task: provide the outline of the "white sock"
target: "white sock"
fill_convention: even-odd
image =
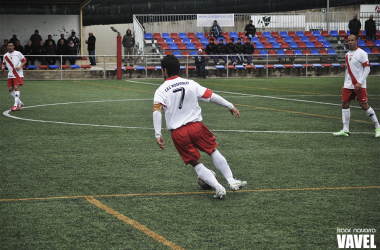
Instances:
[[[20,91],[15,91],[15,102],[14,106],[17,106],[20,102],[20,97],[19,99],[20,93]]]
[[[223,155],[217,150],[211,154],[211,157],[216,168],[221,172],[228,182],[228,183],[232,183],[236,180],[234,180],[232,172],[227,161]]]
[[[370,106],[369,108],[366,112],[367,116],[371,119],[371,121],[375,123],[375,127],[376,129],[380,127],[377,117],[374,111]]]
[[[349,128],[350,116],[350,109],[342,109],[342,114],[343,130],[345,132],[349,132]]]
[[[214,188],[216,188],[220,185],[212,172],[201,163],[194,167],[194,169],[198,175],[203,181],[209,185]]]
[[[13,98],[15,98],[15,91],[13,91],[11,92],[10,93]]]

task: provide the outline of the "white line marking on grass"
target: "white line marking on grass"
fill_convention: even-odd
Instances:
[[[135,81],[129,80],[125,80],[128,82],[140,83],[150,85],[156,85],[160,86],[161,84],[152,83],[142,82]]]

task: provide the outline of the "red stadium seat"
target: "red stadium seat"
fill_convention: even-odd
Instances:
[[[259,38],[263,37],[262,32],[257,32],[255,33],[258,38]]]
[[[291,64],[284,64],[283,66],[286,68],[293,68],[295,67]]]
[[[265,49],[273,49],[272,44],[270,42],[266,42],[263,44]]]
[[[187,51],[183,51],[182,54],[184,57],[190,57],[190,52],[186,50]]]
[[[174,43],[178,44],[181,43],[182,43],[182,39],[178,37],[174,38]]]
[[[304,64],[302,65],[305,67],[312,68],[314,66],[311,64],[306,64],[308,65]]]
[[[263,43],[267,42],[267,38],[265,37],[261,37],[260,39],[259,37],[259,42],[262,43]],[[243,37],[243,39],[244,39],[244,38]]]
[[[154,40],[155,39],[161,38],[161,33],[154,33],[153,36]]]
[[[276,39],[276,42],[280,43],[284,42],[284,38],[280,36],[278,37],[276,37],[275,41]]]
[[[166,43],[164,38],[160,37],[158,38],[157,39],[157,44],[161,45],[165,43]]]
[[[368,47],[375,47],[374,42],[372,41],[366,41],[367,48]]]
[[[339,36],[344,36],[342,37],[347,36],[347,34],[345,30],[339,30],[339,34],[338,32]]]
[[[136,69],[132,66],[126,66],[125,69],[128,70],[134,70]]]
[[[283,42],[280,44],[283,49],[290,49],[289,44],[285,42]]]
[[[147,70],[156,70],[155,66],[147,66]]]
[[[225,38],[225,36],[229,36],[229,33],[227,32],[222,32],[222,34]]]
[[[267,67],[270,68],[274,68],[274,65],[270,64],[266,65],[265,63],[264,67],[267,68]]]
[[[379,48],[372,48],[371,51],[372,54],[379,54],[380,52],[379,53]]]
[[[286,50],[285,53],[285,55],[290,57],[294,56],[294,54],[292,50]]]
[[[166,50],[165,53],[165,55],[172,55],[172,51]]]
[[[187,48],[186,44],[182,43],[179,43],[178,45],[178,49],[181,50],[187,50]]]
[[[275,50],[269,50],[268,53],[269,56],[272,57],[277,57],[277,54]]]
[[[317,37],[311,35],[310,37],[309,35],[309,40],[310,42],[314,42],[314,43],[318,41],[317,38]]]
[[[69,68],[71,67],[68,65],[59,65],[62,69]]]
[[[191,39],[191,43],[195,44],[200,42],[198,38],[194,37],[192,38]]]
[[[299,42],[298,45],[299,48],[302,49],[306,49],[307,47],[305,43],[303,42]]]
[[[279,34],[277,31],[273,31],[272,33],[271,31],[271,36],[276,38],[281,36]]]
[[[298,42],[296,43],[300,42],[301,42],[301,41],[300,37],[296,36],[292,37],[294,42]]]
[[[314,46],[317,48],[324,48],[323,44],[321,43],[323,42],[318,42],[318,41],[314,43]]]
[[[302,54],[305,55],[311,55],[311,54],[310,50],[306,49],[302,51]]]
[[[254,57],[261,57],[260,52],[259,50],[255,50],[252,54]]]
[[[91,68],[91,66],[89,65],[81,65],[81,67],[87,69],[87,68]]]
[[[326,49],[321,49],[320,51],[319,49],[319,54],[323,56],[328,56],[328,53]]]
[[[187,37],[191,39],[196,38],[195,34],[193,33],[195,32],[189,32],[188,34],[187,32]]]
[[[210,32],[205,32],[204,36],[207,37],[209,36]]]
[[[306,31],[305,30],[304,35],[308,37],[313,36],[311,31]]]
[[[48,66],[46,65],[39,65],[38,68],[41,69],[48,69]]]
[[[253,69],[256,68],[252,65],[246,65],[245,68],[248,69]]]
[[[321,33],[322,36],[326,37],[330,37],[330,35],[328,31],[327,30],[323,30]]]
[[[293,37],[297,36],[296,35],[295,31],[289,31],[288,34],[288,36]]]
[[[362,36],[363,35],[363,31],[361,30],[359,30],[359,36]]]
[[[239,32],[238,35],[238,37],[242,38],[245,37],[245,32]]]
[[[177,38],[178,38],[178,33],[170,33],[170,37],[174,39]]]
[[[332,67],[332,65],[328,63],[323,63],[322,66],[327,68],[328,67]]]
[[[198,51],[198,49],[202,49],[203,50],[204,49],[204,45],[201,43],[197,43],[196,42],[195,47]]]
[[[196,67],[191,65],[189,65],[188,67],[189,71],[191,69],[196,69]]]
[[[169,50],[170,49],[168,44],[165,43],[161,45],[161,49],[164,50]]]
[[[344,41],[347,42],[348,42],[348,35],[344,36]]]
[[[235,69],[235,66],[233,65],[228,65],[228,69]],[[227,65],[224,66],[227,68]]]

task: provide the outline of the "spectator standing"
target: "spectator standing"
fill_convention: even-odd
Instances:
[[[199,70],[201,74],[204,77],[202,78],[206,78],[205,63],[206,59],[205,56],[202,55],[202,49],[199,49],[198,51],[198,55],[197,55],[193,58],[195,59],[195,63],[197,70]]]
[[[9,39],[9,42],[13,43],[14,46],[16,46],[16,42],[20,40],[18,38],[17,40],[17,35],[15,34],[14,33],[11,39]]]
[[[48,39],[46,40],[45,41],[45,46],[48,48],[50,46],[49,42],[52,41],[53,45],[57,45],[56,44],[54,40],[52,40],[52,36],[50,35],[48,35]]]
[[[252,54],[254,51],[254,47],[252,43],[251,44],[251,39],[252,38],[248,37],[246,43],[243,45],[244,49],[244,54],[247,54],[246,59],[247,57],[247,63],[251,65],[253,65],[252,60]]]
[[[227,63],[227,56],[226,58],[227,50],[225,43],[224,45],[223,39],[220,39],[219,42],[219,44],[217,44],[217,52],[219,55],[223,55],[221,57],[224,61],[226,65]]]
[[[211,38],[209,44],[207,44],[206,49],[206,53],[211,56],[213,60],[214,60],[214,63],[218,65],[219,64],[219,60],[218,56],[212,56],[213,55],[217,55],[217,48],[215,43],[214,42],[214,38]]]
[[[49,40],[49,43],[47,47],[47,54],[50,55],[56,55],[56,45],[52,43],[54,42],[53,40]],[[54,65],[56,61],[56,57],[47,57],[47,61],[49,65]]]
[[[69,44],[70,40],[74,42],[73,43],[75,46],[77,50],[76,54],[78,54],[78,51],[80,47],[80,40],[77,36],[76,38],[76,32],[74,31],[72,31],[72,34],[70,38],[68,38],[68,42]]]
[[[135,38],[130,29],[128,29],[123,37],[122,44],[124,48],[124,56],[125,54],[124,61],[124,66],[133,66],[134,62],[133,54],[134,55]],[[131,65],[128,65],[129,64]]]
[[[30,37],[31,43],[32,41],[32,45],[36,50],[37,48],[40,44],[40,41],[42,41],[42,37],[39,35],[39,31],[37,30],[35,30],[35,33]]]
[[[348,25],[350,32],[351,35],[356,35],[357,37],[359,36],[359,32],[361,28],[361,23],[357,18],[357,14],[354,14],[354,17],[351,21],[350,19],[349,26]]]
[[[212,27],[211,26],[210,32],[210,36],[217,38],[218,37],[223,37],[221,28],[220,27],[217,22],[217,20],[215,20]]]
[[[44,55],[47,55],[47,50],[46,48],[43,40],[41,40],[39,44],[39,46],[37,46],[36,51],[37,56],[38,54],[37,60],[40,60],[41,61],[41,65],[46,65],[46,56]]]
[[[75,45],[73,40],[69,40],[69,43],[67,47],[68,49],[67,53],[69,62],[70,62],[70,65],[75,65],[75,62],[77,58],[76,56],[77,54],[77,46]]]
[[[1,54],[4,55],[8,52],[8,39],[4,39],[4,44],[0,47],[1,51]]]
[[[255,37],[256,29],[254,25],[252,23],[254,22],[251,20],[250,19],[249,24],[246,25],[245,30],[246,34],[245,35],[249,37]]]
[[[22,54],[24,55],[24,50],[22,46],[20,44],[20,40],[17,40],[15,46],[14,45],[14,50],[18,51]]]
[[[59,55],[67,55],[68,53],[68,46],[65,42],[64,39],[60,39],[58,42],[56,54]],[[59,63],[61,65],[66,65],[66,60],[67,60],[66,56],[62,56],[62,63],[61,61],[61,57],[58,57]]]
[[[28,64],[30,60],[30,65],[34,65],[34,61],[35,59],[34,55],[36,54],[35,49],[33,48],[31,40],[28,40],[27,45],[25,45],[24,50],[24,54],[27,60],[27,64]],[[31,56],[32,55],[34,56]]]
[[[237,64],[236,63],[235,48],[234,39],[232,38],[230,38],[229,44],[228,42],[226,46],[227,50],[227,54],[230,55],[229,57],[233,65]]]
[[[57,43],[57,48],[58,46],[58,44],[61,42],[58,42],[62,39],[64,42],[66,46],[68,44],[66,39],[65,38],[64,34],[63,33],[60,35],[60,39],[57,41],[56,45]]]
[[[88,44],[88,51],[89,55],[95,55],[95,45],[96,39],[92,32],[89,32],[89,37],[87,41],[86,39],[86,44]],[[96,65],[96,61],[94,56],[91,56],[89,57],[90,61],[90,65]]]
[[[241,38],[238,38],[238,40],[236,44],[235,45],[235,52],[237,56],[237,60],[238,59],[240,64],[243,64],[244,62],[244,56],[243,58],[244,51],[244,47],[242,43],[241,42]]]
[[[367,41],[372,40],[372,41],[376,40],[376,23],[373,19],[373,15],[370,15],[370,17],[365,23],[366,37]]]

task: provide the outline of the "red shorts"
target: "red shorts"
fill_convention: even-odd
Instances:
[[[172,130],[171,135],[172,139],[177,150],[187,166],[191,161],[194,161],[200,159],[200,154],[198,149],[210,155],[217,146],[218,145],[216,141],[215,137],[203,123],[199,122],[192,122],[179,128],[175,130]]]
[[[355,99],[356,98],[359,103],[365,103],[368,101],[367,96],[367,92],[366,88],[361,88],[357,94],[354,90],[355,89],[349,89],[343,88],[342,93],[342,101],[344,102],[348,102]]]
[[[16,78],[8,78],[8,87],[18,86],[23,85],[23,77],[20,77]]]

